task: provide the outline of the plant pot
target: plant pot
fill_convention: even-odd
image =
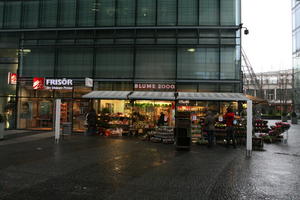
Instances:
[[[0,140],[4,139],[4,123],[0,123]]]
[[[294,124],[298,124],[298,120],[297,117],[292,117],[291,119],[291,123]]]

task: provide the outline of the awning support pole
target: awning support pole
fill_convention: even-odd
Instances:
[[[252,134],[253,126],[253,122],[252,118],[253,120],[252,106],[252,102],[253,101],[249,100],[247,102],[247,134],[246,151],[246,155],[247,157],[251,157],[252,155]]]

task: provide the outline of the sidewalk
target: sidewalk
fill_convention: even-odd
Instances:
[[[54,132],[39,131],[21,130],[8,130],[4,131],[4,139],[2,140],[0,140],[0,146],[6,145],[19,143],[33,141],[50,137],[54,136]]]

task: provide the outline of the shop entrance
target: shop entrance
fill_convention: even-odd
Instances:
[[[86,128],[85,126],[86,114],[88,113],[90,106],[90,101],[85,99],[76,99],[74,100],[73,101],[73,132],[84,132]]]

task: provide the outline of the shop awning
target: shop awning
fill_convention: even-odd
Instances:
[[[249,100],[248,98],[241,93],[213,93],[187,92],[179,92],[178,95],[177,99],[180,100],[188,100],[211,101],[245,101]]]
[[[267,100],[257,97],[249,95],[246,95],[247,98],[253,101],[253,103],[258,104],[268,104],[268,100]]]
[[[98,99],[117,99],[124,100],[128,99],[128,95],[132,92],[130,91],[93,91],[85,95],[83,95],[83,98]]]
[[[140,91],[136,91],[129,95],[129,99],[133,99],[133,100],[137,99],[142,100],[175,100],[175,93],[173,92],[158,92]]]

